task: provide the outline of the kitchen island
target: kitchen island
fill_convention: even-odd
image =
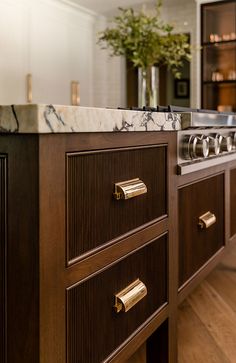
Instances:
[[[177,306],[216,264],[234,241],[235,232],[233,225],[235,215],[231,206],[236,200],[233,186],[236,178],[236,160],[184,175],[177,175],[177,133],[181,126],[181,113],[160,113],[47,105],[0,106],[0,239],[0,302],[0,355],[3,363],[89,363],[139,361],[135,356],[137,351],[142,352],[142,363],[177,362]],[[215,216],[217,222],[204,229],[198,227],[198,217],[209,210]]]

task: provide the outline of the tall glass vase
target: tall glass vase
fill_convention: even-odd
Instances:
[[[147,106],[152,107],[156,107],[159,103],[159,68],[154,66],[149,66],[151,67],[143,68],[139,68],[138,71],[138,106],[140,107]]]

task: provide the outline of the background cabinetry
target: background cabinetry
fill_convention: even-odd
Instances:
[[[0,46],[1,50],[0,67],[0,104],[21,104],[26,102],[26,75],[31,72],[33,83],[33,103],[71,104],[71,81],[76,80],[80,82],[81,104],[86,105],[93,105],[93,78],[94,66],[93,61],[95,37],[95,14],[87,12],[82,8],[76,7],[61,1],[36,1],[22,0],[17,2],[10,0],[1,0],[0,5]]]
[[[201,80],[202,86],[202,108],[209,109],[217,109],[220,111],[236,111],[236,5],[235,1],[224,1],[201,5],[201,20],[202,70]]]

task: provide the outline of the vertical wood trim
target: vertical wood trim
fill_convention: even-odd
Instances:
[[[236,215],[235,210],[236,192],[235,188],[236,174],[236,168],[234,167],[230,169],[229,173],[229,185],[228,189],[229,191],[226,195],[226,202],[229,202],[230,208],[230,212],[229,210],[230,216],[229,220],[230,222],[230,236],[231,238],[236,235]]]
[[[169,218],[168,247],[168,275],[167,280],[169,284],[168,288],[169,290],[169,306],[168,329],[168,357],[165,361],[172,362],[177,362],[177,308],[178,286],[178,247],[178,210],[177,178],[176,169],[176,160],[177,140],[176,133],[168,132],[168,139],[169,140],[168,147],[168,173],[167,177],[168,185],[168,214]]]
[[[225,209],[224,218],[224,231],[225,229],[224,242],[225,246],[227,246],[229,242],[230,237],[231,219],[231,215],[230,210],[231,206],[230,195],[230,190],[231,186],[230,181],[230,172],[229,168],[226,168],[224,175],[224,211]]]
[[[6,254],[7,238],[6,234],[7,206],[6,200],[7,180],[7,159],[6,155],[0,155],[0,361],[4,363],[6,362],[6,276]]]
[[[40,292],[39,296],[40,302],[40,363],[68,363],[65,354],[66,331],[65,290],[65,196],[65,147],[64,142],[71,135],[55,135],[40,135],[39,140],[39,188],[40,192],[39,199],[40,208],[39,217],[40,222],[39,229],[40,240],[39,243],[40,267]],[[50,210],[50,214],[44,212]]]
[[[39,297],[38,242],[38,135],[20,135],[12,134],[1,137],[1,152],[7,154],[7,171],[6,175],[7,187],[6,192],[7,206],[6,235],[7,243],[7,271],[7,314],[5,336],[5,361],[9,363],[21,363],[23,358],[24,363],[39,363],[39,310],[38,301]]]

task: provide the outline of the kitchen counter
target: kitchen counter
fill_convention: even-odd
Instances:
[[[235,207],[236,161],[235,150],[227,152],[223,150],[222,156],[196,161],[202,167],[177,175],[178,147],[181,136],[195,135],[201,141],[198,134],[209,135],[213,130],[204,129],[204,123],[217,117],[191,113],[155,112],[31,104],[27,105],[0,106],[0,299],[0,361],[6,363],[102,363],[127,363],[129,358],[141,350],[145,356],[144,363],[177,363],[177,307],[220,261],[228,249],[236,243],[236,214]],[[235,141],[236,129],[219,129],[223,140]],[[233,126],[235,119],[230,115],[222,120]],[[192,129],[177,132],[183,125]],[[211,159],[224,161],[210,164]],[[119,131],[144,131],[122,133]]]
[[[117,109],[113,109],[73,106],[50,105],[36,104],[28,104],[26,105],[16,105],[0,106],[0,132],[21,133],[38,133],[42,134],[49,133],[66,133],[89,132],[108,132],[131,131],[171,131],[180,129],[180,121],[181,115],[177,113],[169,113],[171,112],[162,113],[143,111],[136,111]]]

